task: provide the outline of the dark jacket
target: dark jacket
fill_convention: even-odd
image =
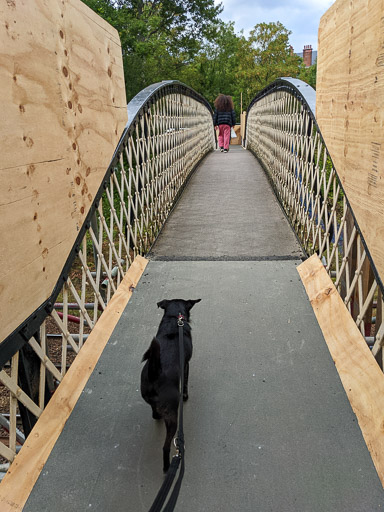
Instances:
[[[233,110],[229,112],[220,111],[216,111],[214,112],[213,123],[214,121],[214,126],[216,126],[224,124],[228,125],[232,127],[236,124],[236,115],[234,110]]]

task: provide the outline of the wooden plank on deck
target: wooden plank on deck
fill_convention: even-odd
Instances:
[[[0,485],[0,512],[21,511],[63,428],[98,361],[148,262],[144,257],[137,256],[87,340],[39,419]]]
[[[384,487],[384,375],[370,351],[361,333],[353,320],[324,267],[317,255],[313,255],[297,268],[304,285],[343,385],[357,419],[379,477]]]

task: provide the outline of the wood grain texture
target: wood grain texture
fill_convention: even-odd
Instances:
[[[241,125],[236,125],[233,127],[237,136],[236,138],[230,138],[230,144],[233,145],[241,145]]]
[[[384,0],[337,0],[322,17],[319,29],[318,56],[317,65],[316,117],[326,144],[382,281],[384,281],[384,122]]]
[[[304,285],[343,385],[357,419],[379,477],[384,487],[384,375],[381,370],[343,302],[334,285],[317,255],[314,255],[297,268]]]
[[[50,295],[72,247],[109,164],[127,121],[127,113],[121,49],[118,33],[79,0],[14,0],[0,3],[0,110],[1,114],[0,133],[0,230],[2,237],[0,247],[0,342],[8,335]]]
[[[39,419],[0,485],[0,512],[21,511],[63,428],[100,357],[139,280],[148,262],[144,257],[137,256],[92,332],[45,409]]]
[[[244,138],[245,136],[246,118],[246,111],[245,111],[241,113],[240,120],[240,132],[241,138],[245,139]]]

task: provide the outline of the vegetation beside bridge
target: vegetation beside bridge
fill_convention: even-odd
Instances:
[[[212,103],[220,92],[233,96],[237,113],[240,113],[241,97],[244,109],[258,92],[278,77],[285,76],[297,77],[315,87],[316,83],[316,64],[306,69],[302,59],[294,53],[289,43],[290,31],[279,22],[267,23],[261,22],[257,24],[247,37],[242,31],[236,34],[233,22],[225,23],[219,17],[223,9],[221,5],[215,5],[214,0],[168,0],[163,2],[138,0],[84,0],[85,3],[119,31],[123,52],[127,102],[148,85],[164,80],[180,80],[196,90]]]

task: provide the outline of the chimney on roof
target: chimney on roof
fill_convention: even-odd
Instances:
[[[303,59],[305,67],[308,67],[312,65],[312,46],[310,45],[305,45],[303,51]]]

